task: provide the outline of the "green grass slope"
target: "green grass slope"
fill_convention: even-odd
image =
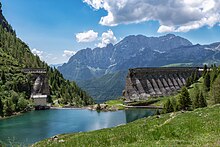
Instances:
[[[112,128],[95,131],[91,132],[71,134],[59,135],[57,139],[48,139],[38,143],[33,146],[52,146],[56,147],[63,146],[89,146],[93,147],[98,146],[159,146],[220,146],[220,126],[219,128],[220,120],[220,105],[216,105],[211,107],[201,109],[197,109],[194,111],[172,113],[161,115],[160,117],[154,116],[138,120],[129,124]]]

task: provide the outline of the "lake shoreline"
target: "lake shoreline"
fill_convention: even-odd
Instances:
[[[110,128],[114,127],[131,122],[137,119],[149,116],[154,114],[155,112],[151,110],[135,109],[111,112],[97,111],[92,111],[87,109],[81,108],[52,108],[51,110],[39,111],[31,111],[27,113],[21,113],[22,116],[14,117],[18,115],[12,115],[13,118],[7,119],[0,121],[0,137],[3,143],[10,144],[11,139],[15,143],[23,145],[28,145],[54,136],[58,134],[75,133],[92,131],[106,128]]]
[[[50,107],[51,110],[63,110],[67,109],[68,111],[68,109],[75,110],[87,109],[83,107]]]
[[[33,111],[34,110],[29,110],[31,111],[21,112],[17,112],[10,116],[2,117],[0,115],[0,121],[3,120],[15,117],[25,114],[25,113]]]

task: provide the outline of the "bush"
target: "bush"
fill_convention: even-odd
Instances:
[[[18,101],[18,107],[20,111],[27,111],[29,103],[30,102],[23,97],[21,97]]]
[[[9,116],[12,115],[15,110],[15,106],[11,98],[6,98],[4,104],[3,108],[3,112],[5,116]]]

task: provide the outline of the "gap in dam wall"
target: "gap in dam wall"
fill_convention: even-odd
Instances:
[[[189,78],[194,72],[198,72],[198,76],[200,76],[202,72],[201,72],[200,68],[194,67],[163,67],[159,68],[138,68],[130,69],[126,78],[126,85],[125,89],[124,94],[127,100],[131,101],[146,100],[150,97],[157,97],[166,96],[177,93],[177,91],[181,89],[182,87],[186,85],[187,78]]]

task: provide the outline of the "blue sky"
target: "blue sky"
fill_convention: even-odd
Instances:
[[[3,12],[6,18],[16,31],[18,37],[27,43],[33,51],[39,55],[44,60],[50,64],[54,64],[67,62],[70,56],[79,50],[88,47],[105,46],[108,42],[116,43],[126,36],[136,34],[142,34],[148,36],[160,36],[168,33],[172,33],[179,35],[188,39],[195,44],[207,44],[220,41],[219,10],[217,9],[220,5],[218,0],[197,0],[201,3],[193,3],[188,0],[183,0],[187,2],[179,4],[185,9],[178,9],[178,13],[166,7],[164,12],[170,12],[166,15],[162,12],[151,14],[147,10],[158,8],[162,9],[171,0],[167,0],[166,4],[162,4],[164,0],[159,0],[153,3],[145,1],[142,5],[140,0],[127,0],[112,0],[110,3],[109,0],[83,0],[53,0],[1,0],[3,7]],[[135,11],[137,7],[142,10],[141,12]],[[188,13],[188,8],[195,11]],[[204,10],[204,13],[196,10]],[[214,18],[209,20],[208,18]]]

